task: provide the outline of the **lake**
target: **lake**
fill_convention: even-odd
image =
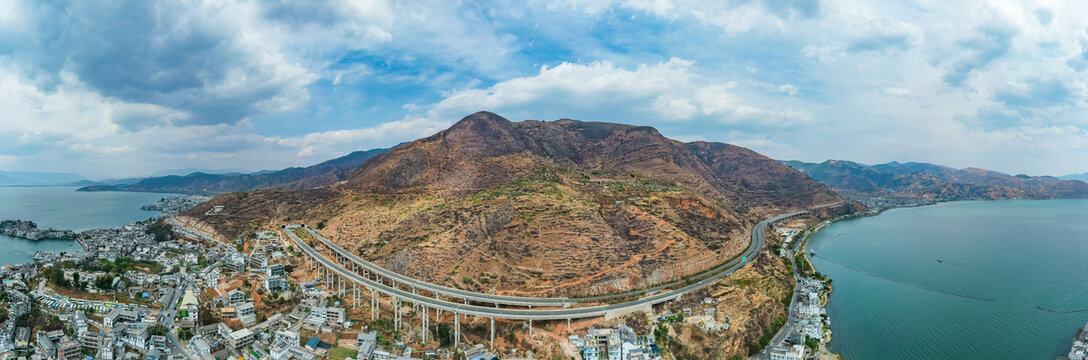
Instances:
[[[76,192],[77,187],[0,187],[0,219],[18,219],[34,221],[41,228],[71,229],[77,232],[95,228],[110,228],[162,215],[159,211],[140,210],[141,206],[157,202],[161,198],[175,194],[123,192]],[[78,252],[82,248],[74,241],[47,240],[33,241],[0,235],[0,246],[4,246],[4,251],[0,253],[0,264],[14,264],[29,261],[35,251],[61,251]]]
[[[1045,200],[1035,201],[956,202],[916,208],[894,209],[874,217],[847,220],[829,225],[811,237],[808,248],[817,251],[811,260],[818,270],[833,279],[834,292],[827,310],[834,335],[829,347],[847,359],[1052,359],[1067,353],[1076,330],[1088,321],[1088,200]]]

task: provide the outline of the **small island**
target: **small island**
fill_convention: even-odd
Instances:
[[[31,240],[52,239],[72,240],[76,238],[76,233],[71,230],[60,230],[52,228],[44,229],[39,229],[33,221],[13,220],[9,220],[0,221],[0,234],[8,236],[23,238]]]

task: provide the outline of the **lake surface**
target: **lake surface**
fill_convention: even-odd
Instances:
[[[834,289],[828,309],[833,335],[830,349],[848,359],[1052,359],[1067,353],[1076,330],[1088,321],[1088,200],[1049,200],[1039,201],[956,202],[924,207],[890,210],[878,216],[834,223],[813,235],[807,248],[817,251],[812,261],[818,270],[832,278]]]
[[[153,204],[161,198],[174,194],[123,192],[76,192],[77,187],[0,187],[0,219],[17,219],[34,221],[41,228],[71,229],[77,232],[95,228],[110,228],[162,215],[159,211],[140,210],[141,205]],[[78,252],[82,248],[74,241],[47,240],[33,241],[0,235],[0,264],[14,264],[29,261],[35,251],[61,251]]]

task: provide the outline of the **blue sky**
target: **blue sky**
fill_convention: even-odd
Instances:
[[[479,2],[295,1],[135,1],[87,2],[0,0],[0,138],[0,170],[77,172],[95,178],[147,175],[163,169],[195,168],[260,170],[312,164],[354,151],[388,146],[432,134],[475,111],[490,110],[513,120],[568,118],[649,125],[678,140],[721,141],[748,147],[774,158],[813,161],[844,159],[866,162],[919,161],[1037,175],[1088,172],[1088,116],[1084,113],[1088,64],[1088,3],[1048,1],[983,1],[731,0],[707,2],[678,0]]]

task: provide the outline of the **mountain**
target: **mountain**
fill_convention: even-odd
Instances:
[[[783,163],[801,171],[842,194],[854,197],[864,197],[890,195],[941,200],[985,199],[989,200],[1014,199],[1088,198],[1088,184],[1081,181],[1065,180],[1049,176],[1010,175],[994,171],[975,168],[957,169],[939,165],[915,162],[902,163],[894,162],[876,165],[867,165],[843,160],[829,160],[822,163],[806,163],[798,161],[783,161]]]
[[[301,189],[328,185],[346,179],[353,170],[369,159],[389,149],[374,149],[366,151],[357,151],[345,156],[307,167],[294,167],[276,171],[264,171],[248,174],[212,174],[197,172],[182,176],[173,175],[169,176],[145,178],[130,184],[96,184],[80,188],[79,191],[119,191],[164,192],[190,194],[221,194],[231,192],[270,188]]]
[[[35,172],[26,172],[0,171],[0,186],[42,186],[65,185],[86,179],[82,175],[67,173]]]
[[[221,195],[181,215],[211,226],[228,238],[288,222],[316,223],[331,240],[394,271],[428,281],[469,289],[527,295],[578,295],[638,288],[692,274],[734,257],[748,245],[751,225],[768,214],[843,201],[835,192],[798,171],[745,148],[719,143],[698,142],[686,143],[668,139],[651,127],[573,120],[512,122],[495,114],[482,112],[468,116],[438,134],[394,147],[362,164],[340,184],[300,190],[273,189]],[[222,213],[209,216],[208,209],[223,205]]]
[[[184,168],[182,169],[167,169],[154,172],[150,177],[161,177],[175,175],[179,176],[194,173],[217,174],[228,174],[239,175],[247,173],[240,169],[216,169],[218,170],[195,168]]]
[[[113,178],[97,180],[83,180],[79,181],[69,184],[71,186],[92,187],[93,186],[108,186],[125,185],[135,183],[148,178],[146,177],[134,177],[132,178]]]
[[[1071,174],[1057,177],[1060,179],[1067,180],[1076,180],[1084,182],[1088,182],[1088,172],[1084,173],[1074,174]]]

